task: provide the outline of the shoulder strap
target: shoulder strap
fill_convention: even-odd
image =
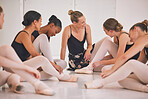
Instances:
[[[70,34],[72,34],[72,30],[70,25],[69,24],[70,30]]]
[[[19,33],[24,32],[28,34],[29,36],[29,33],[23,30],[24,31],[21,31],[17,34],[21,34]]]
[[[85,39],[87,34],[86,30],[86,26],[85,29],[85,34],[84,39]]]
[[[124,33],[128,35],[130,35],[126,32],[121,32]]]
[[[120,36],[119,37],[124,33],[128,35],[128,36],[130,35],[126,32],[122,32]],[[119,45],[119,38],[116,36],[118,43]]]
[[[16,36],[14,40],[15,40],[20,33],[23,32],[27,33],[29,36],[28,32],[24,31],[20,31]]]
[[[119,39],[116,35],[118,46],[119,44]]]

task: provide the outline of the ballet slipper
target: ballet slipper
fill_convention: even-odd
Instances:
[[[8,85],[11,91],[15,92],[16,93],[20,94],[24,93],[24,86],[22,84],[18,83],[19,84],[10,84]]]
[[[32,84],[35,86],[35,90],[37,94],[45,95],[50,96],[54,95],[55,93],[53,90],[44,84],[45,83],[40,82],[36,81],[38,82],[35,82],[35,84]],[[47,88],[40,90],[39,87],[40,86],[44,85],[43,84],[47,87],[49,88]]]
[[[49,89],[45,89],[43,90],[36,90],[37,95],[38,94],[50,96],[54,95],[55,93],[53,90]]]
[[[86,89],[96,89],[104,87],[103,86],[103,84],[97,79],[98,80],[94,80],[90,82],[85,83],[84,85]]]
[[[78,79],[78,77],[74,75],[62,74],[62,75],[59,79],[60,81],[71,82],[76,82]]]
[[[20,83],[20,79],[18,78],[19,76],[15,74],[11,74],[8,78],[7,81],[8,87],[9,85],[10,90],[16,93],[20,93],[19,94],[23,93],[24,89],[24,86]]]
[[[89,67],[85,67],[81,69],[77,69],[76,68],[75,73],[84,74],[92,74],[93,72],[93,70],[88,68]]]

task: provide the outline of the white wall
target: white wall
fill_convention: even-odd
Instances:
[[[87,20],[87,23],[91,26],[92,32],[92,37],[93,43],[96,42],[104,37],[105,37],[105,33],[103,32],[102,25],[105,20],[110,17],[115,17],[124,27],[126,31],[135,23],[141,21],[148,18],[147,8],[148,9],[147,3],[148,5],[148,0],[0,0],[0,5],[3,7],[5,15],[5,21],[3,30],[0,30],[0,45],[7,44],[11,44],[11,43],[15,36],[22,28],[22,24],[21,24],[23,16],[23,11],[24,13],[30,10],[35,10],[41,13],[43,21],[42,22],[43,25],[47,24],[48,18],[53,14],[55,14],[58,18],[62,20],[63,26],[62,32],[64,28],[64,27],[70,24],[71,24],[70,18],[68,14],[68,10],[71,9],[76,10],[80,10],[85,16]],[[59,57],[60,53],[61,41],[62,31],[61,33],[56,36],[57,37],[52,37],[51,42],[52,50],[53,54],[55,57]],[[21,3],[25,2],[24,3],[24,4]]]
[[[25,11],[23,12],[26,12],[31,9],[38,11],[41,13],[43,20],[43,25],[47,24],[47,22],[49,18],[52,14],[54,14],[61,19],[63,24],[63,27],[62,32],[64,28],[65,27],[70,24],[71,24],[70,17],[68,14],[68,10],[72,9],[74,10],[78,10],[82,12],[86,18],[88,24],[91,26],[92,32],[93,43],[96,42],[105,36],[105,33],[103,32],[102,25],[103,21],[107,19],[105,18],[111,17],[115,17],[115,0],[56,0],[56,3],[55,1],[45,0],[25,0],[25,6],[24,4]],[[51,39],[51,44],[52,48],[53,56],[59,56],[60,54],[61,43],[62,31],[61,33]],[[43,5],[45,6],[41,6],[41,4]],[[103,12],[105,11],[106,13]],[[111,4],[113,5],[110,5]]]
[[[115,17],[116,10],[115,9],[116,0],[76,0],[75,7],[76,10],[79,10],[83,12],[86,18],[87,23],[91,26],[92,36],[92,41],[93,43],[98,41],[104,37],[106,36],[103,30],[103,23],[107,18],[111,17]]]
[[[0,46],[6,44],[11,44],[11,43],[18,31],[20,31],[22,28],[20,14],[20,0],[0,0],[0,6],[2,6],[4,11],[4,25],[2,30],[0,30]]]
[[[130,27],[134,25],[134,24],[138,22],[142,22],[145,18],[146,19],[148,20],[148,0],[116,0],[116,17],[121,24],[123,25],[125,30],[128,31],[129,31]]]

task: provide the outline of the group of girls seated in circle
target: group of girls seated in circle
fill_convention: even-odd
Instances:
[[[101,79],[96,79],[92,81],[84,83],[84,86],[89,89],[95,88],[101,88],[107,84],[114,82],[118,82],[123,88],[145,92],[148,92],[148,71],[147,73],[148,67],[146,64],[148,57],[148,38],[147,31],[148,21],[144,20],[143,22],[137,23],[130,28],[129,33],[123,30],[123,26],[114,18],[110,18],[106,20],[103,24],[103,30],[108,36],[93,44],[92,43],[91,30],[90,26],[86,23],[86,19],[84,15],[79,11],[75,11],[69,10],[68,15],[69,13],[72,24],[66,26],[62,34],[61,47],[60,59],[53,59],[50,42],[51,37],[61,32],[62,28],[62,24],[61,20],[54,15],[51,16],[47,25],[41,27],[42,18],[41,14],[36,11],[30,11],[26,12],[24,16],[22,24],[26,27],[18,33],[15,37],[11,45],[4,45],[0,47],[0,65],[4,70],[0,72],[0,86],[3,86],[6,82],[11,90],[16,93],[23,93],[24,87],[20,80],[27,81],[34,86],[36,94],[50,95],[54,95],[55,94],[54,90],[41,81],[48,79],[53,76],[57,78],[59,81],[74,82],[78,80],[78,76],[68,74],[63,71],[67,67],[67,63],[65,60],[66,46],[68,46],[69,55],[68,53],[69,60],[68,62],[69,66],[68,70],[74,71],[76,73],[92,74],[95,71],[101,71]],[[0,29],[2,29],[4,21],[4,13],[2,7],[0,7]],[[85,50],[84,46],[85,40],[87,43],[87,47]],[[110,40],[113,36],[114,41]]]

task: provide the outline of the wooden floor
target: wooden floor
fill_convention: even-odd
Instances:
[[[99,77],[99,73],[94,72],[93,75],[80,74],[76,74],[79,78],[77,83],[64,82],[60,82],[55,78],[54,77],[49,79],[50,80],[44,81],[44,82],[53,89],[55,90],[56,94],[53,96],[47,96],[35,94],[34,89],[28,82],[23,82],[24,86],[25,84],[25,89],[24,94],[17,94],[10,91],[7,87],[7,85],[5,89],[2,89],[2,87],[0,87],[0,99],[148,99],[148,93],[146,93],[134,91],[123,89],[117,84],[119,83],[113,83],[108,85],[101,89],[85,89],[83,85],[84,82],[89,81],[95,79]],[[75,73],[67,71],[66,72],[73,74]]]

